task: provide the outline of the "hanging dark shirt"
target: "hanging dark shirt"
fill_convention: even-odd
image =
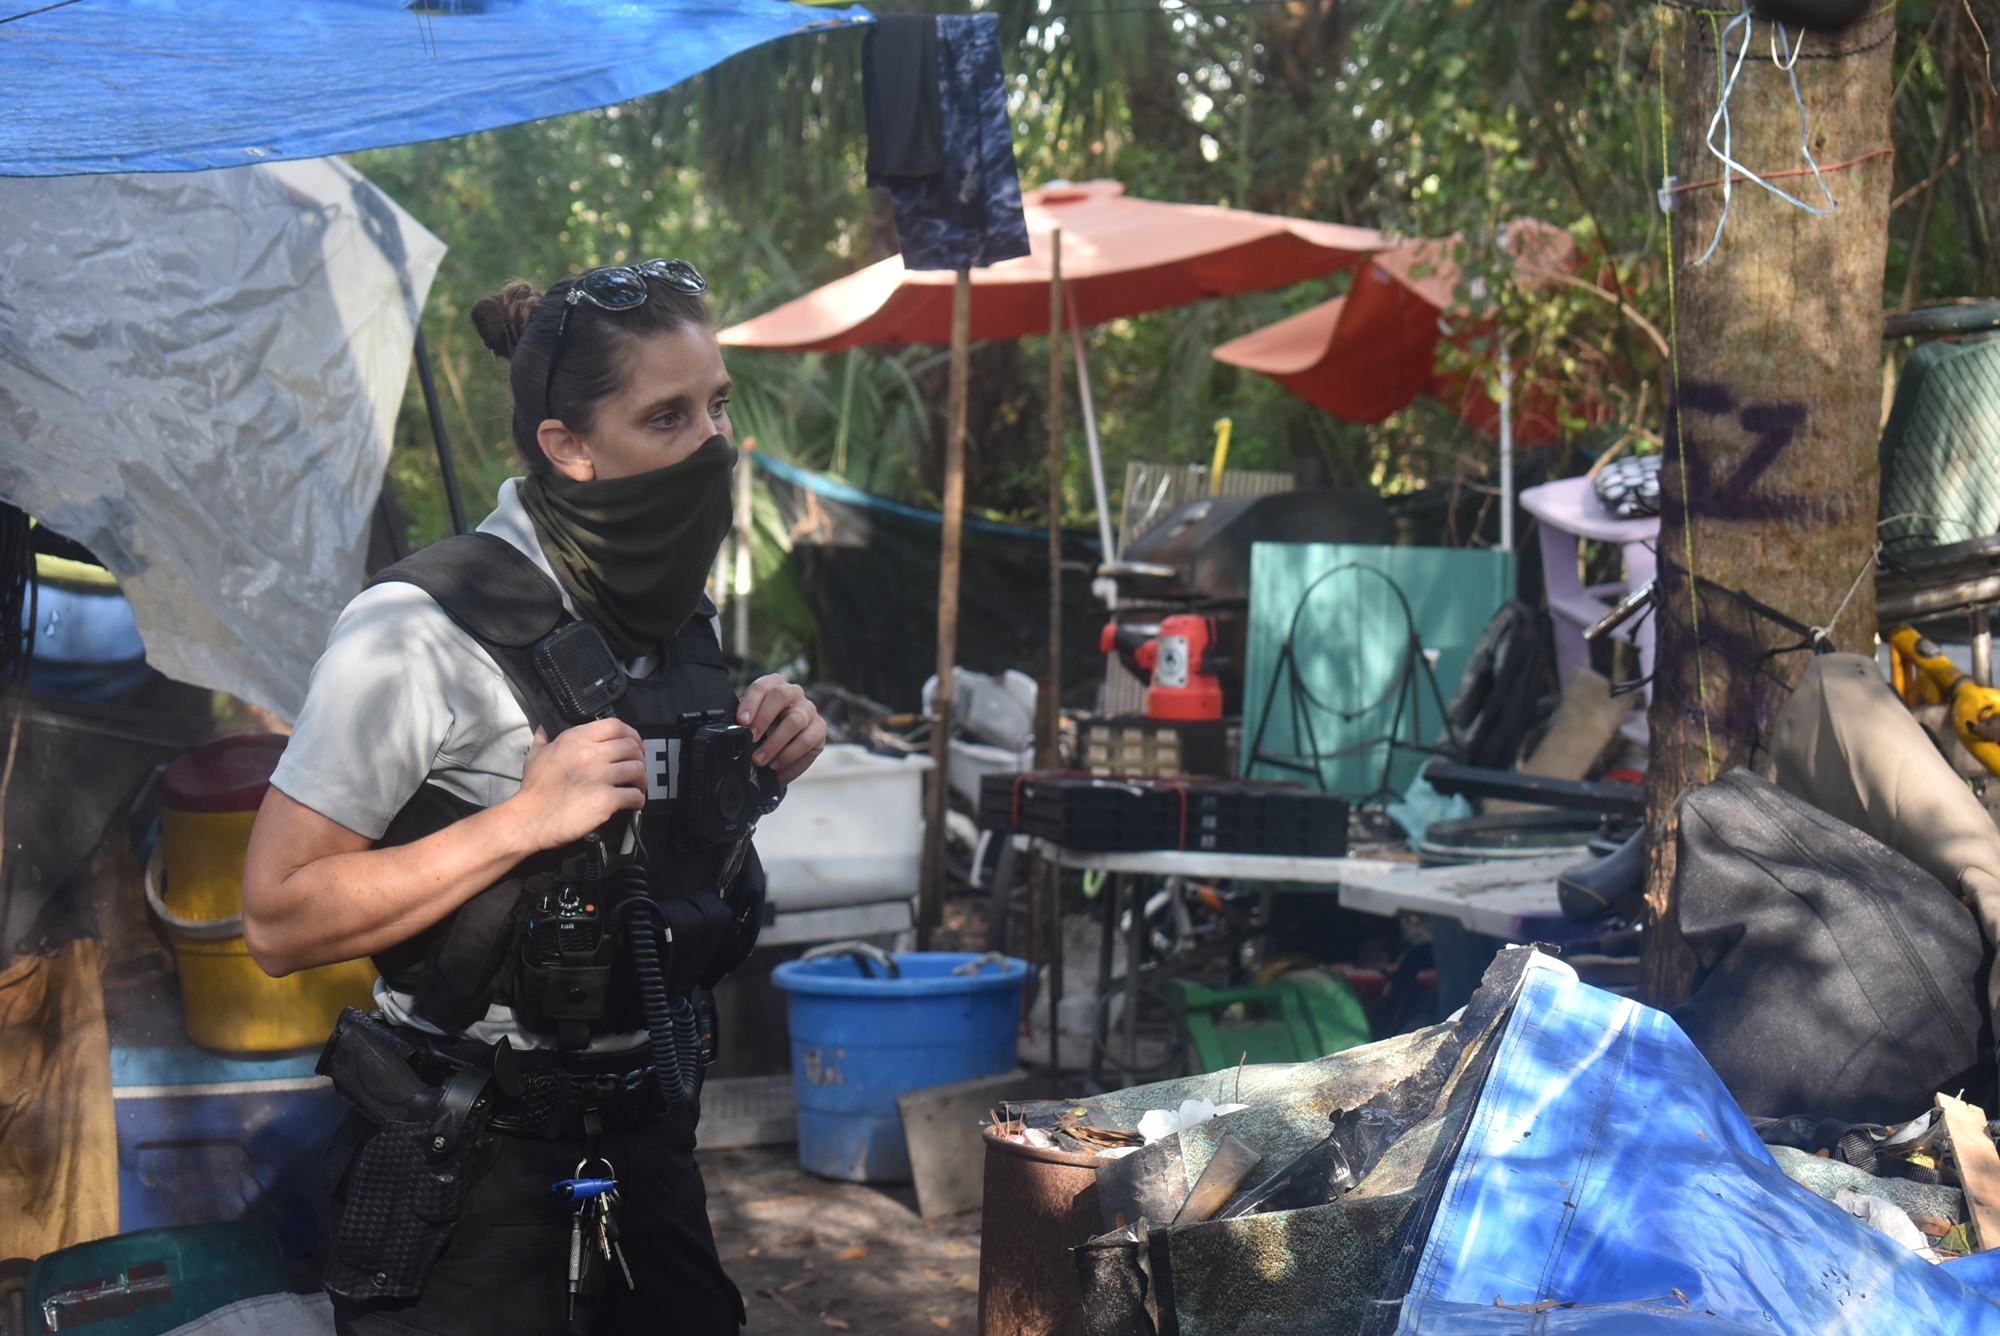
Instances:
[[[929,14],[892,14],[881,16],[866,34],[863,56],[863,94],[868,138],[866,168],[868,186],[888,188],[901,182],[940,175],[945,168],[937,48],[937,24]]]

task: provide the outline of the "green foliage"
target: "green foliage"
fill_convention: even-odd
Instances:
[[[1507,330],[1517,376],[1571,406],[1566,432],[1580,448],[1642,448],[1659,433],[1661,360],[1645,324],[1669,329],[1662,218],[1653,199],[1679,119],[1660,94],[1673,10],[1589,0],[1271,0],[1156,9],[1125,0],[990,0],[1002,15],[1023,184],[1112,175],[1134,193],[1383,227],[1408,238],[1458,236],[1460,261],[1489,295],[1473,304]],[[741,55],[685,86],[619,106],[460,139],[359,154],[356,164],[451,245],[425,319],[475,511],[514,468],[502,377],[465,320],[476,296],[517,274],[541,285],[573,268],[658,254],[686,256],[705,272],[725,324],[762,311],[893,251],[887,202],[864,187],[858,31],[791,38]],[[1234,466],[1283,469],[1299,455],[1320,455],[1335,480],[1395,491],[1483,482],[1492,466],[1491,441],[1427,399],[1378,425],[1343,424],[1264,379],[1212,361],[1211,347],[1345,290],[1336,277],[1099,326],[1087,339],[1110,484],[1116,491],[1127,459],[1206,460],[1216,418],[1232,418]],[[2000,169],[1991,143],[2000,108],[1983,43],[2000,40],[2000,1],[1913,0],[1899,8],[1894,123],[1899,195],[1941,171],[1894,212],[1887,304],[1993,291],[1996,263],[1990,212]],[[896,498],[933,497],[943,432],[944,371],[939,349],[863,350],[828,357],[732,352],[737,429],[764,449]],[[968,505],[997,518],[1042,519],[1048,349],[1029,339],[975,352]],[[1577,284],[1514,286],[1498,243],[1504,224],[1537,217],[1565,229],[1578,247]],[[434,461],[413,385],[400,426],[393,474],[423,540],[445,530]],[[1066,359],[1064,524],[1094,519],[1074,380]],[[1455,369],[1492,380],[1491,323],[1467,322]],[[788,619],[790,643],[804,646],[810,620]]]

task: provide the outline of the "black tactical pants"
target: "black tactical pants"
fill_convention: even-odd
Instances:
[[[599,1336],[673,1332],[675,1336],[735,1336],[745,1316],[740,1294],[721,1266],[706,1212],[705,1188],[694,1155],[695,1111],[682,1108],[641,1129],[604,1131],[600,1153],[615,1168],[620,1198],[615,1213],[635,1289],[613,1262],[604,1293],[569,1319],[568,1270],[571,1206],[551,1193],[550,1184],[573,1176],[585,1153],[581,1142],[498,1135],[488,1168],[469,1186],[462,1215],[418,1300],[362,1307],[335,1300],[336,1327],[341,1336],[509,1336],[513,1333],[548,1336],[569,1332]]]

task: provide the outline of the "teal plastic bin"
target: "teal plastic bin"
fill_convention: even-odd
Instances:
[[[986,960],[973,953],[911,952],[893,956],[902,977],[886,979],[872,961],[866,971],[852,955],[789,962],[776,968],[772,981],[787,994],[801,1165],[816,1174],[858,1182],[902,1182],[910,1179],[910,1164],[896,1101],[897,1093],[1003,1073],[1015,1068],[1023,988],[1032,970],[1022,959]]]
[[[25,1294],[30,1332],[86,1330],[93,1336],[156,1336],[240,1299],[286,1290],[286,1267],[278,1235],[262,1221],[228,1221],[138,1230],[62,1249],[39,1257],[30,1272]]]

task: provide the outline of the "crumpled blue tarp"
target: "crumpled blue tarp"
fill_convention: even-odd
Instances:
[[[1565,964],[1538,956],[1527,975],[1443,1188],[1394,1331],[1404,1333],[1589,1333],[1593,1336],[1749,1332],[1788,1336],[2000,1333],[2000,1252],[1938,1265],[1927,1261],[1783,1175],[1707,1062],[1666,1014],[1580,983]],[[1524,1311],[1547,1300],[1577,1306]]]
[[[84,0],[0,25],[0,86],[10,90],[0,141],[0,175],[26,176],[201,169],[329,155],[441,138],[617,103],[671,86],[738,52],[791,33],[873,22],[862,8],[813,8],[770,0],[297,0],[246,7],[237,0]],[[48,0],[0,0],[0,20],[38,8]]]

